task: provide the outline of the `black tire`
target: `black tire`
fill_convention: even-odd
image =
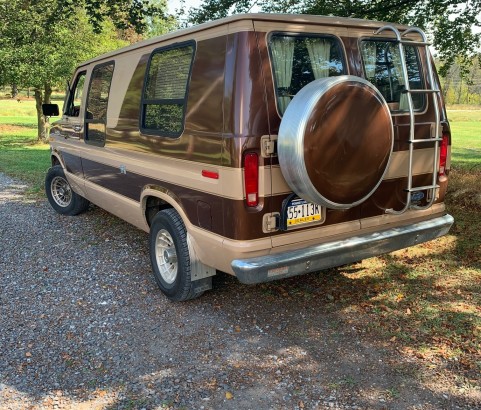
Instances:
[[[71,216],[77,215],[87,210],[89,206],[89,201],[73,191],[65,176],[65,173],[60,165],[55,165],[48,170],[45,181],[45,189],[48,200],[53,209],[59,214]]]
[[[196,291],[191,280],[191,259],[187,242],[187,235],[184,223],[178,213],[173,209],[167,209],[161,211],[156,214],[151,224],[149,242],[150,256],[153,273],[158,286],[165,295],[172,301],[184,301],[198,297],[204,292]]]

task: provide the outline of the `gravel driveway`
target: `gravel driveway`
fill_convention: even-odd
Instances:
[[[176,304],[168,301],[156,287],[149,266],[147,235],[96,207],[77,217],[66,217],[56,214],[45,200],[33,200],[22,194],[24,188],[0,173],[0,347],[0,409],[48,408],[101,409],[166,409],[171,408],[202,409],[407,409],[476,408],[473,404],[426,387],[417,365],[349,323],[349,309],[332,301],[328,291],[330,277],[340,274],[335,270],[292,279],[273,285],[246,286],[227,275],[217,274],[213,290],[196,300]]]

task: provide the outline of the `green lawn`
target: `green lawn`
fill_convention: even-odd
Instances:
[[[35,104],[33,100],[25,100],[20,102],[10,100],[0,100],[0,171],[22,180],[28,183],[30,187],[30,192],[37,193],[43,192],[43,182],[45,173],[50,165],[49,148],[48,144],[41,144],[37,143],[37,132]]]
[[[448,118],[450,122],[452,134],[452,161],[455,167],[458,167],[470,169],[474,167],[481,167],[481,110],[448,110]]]

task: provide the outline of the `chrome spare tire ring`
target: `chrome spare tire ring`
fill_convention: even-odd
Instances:
[[[382,94],[370,83],[364,79],[350,75],[318,79],[308,84],[296,94],[284,113],[278,135],[278,155],[281,171],[289,187],[300,197],[308,201],[333,209],[347,209],[352,208],[366,201],[376,190],[381,183],[388,169],[394,146],[394,130],[390,110]]]

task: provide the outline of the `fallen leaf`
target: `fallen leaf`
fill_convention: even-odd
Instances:
[[[31,352],[26,352],[25,355],[27,357],[31,357],[32,356]]]
[[[236,325],[238,326],[235,326],[235,330],[234,328],[235,332],[241,332],[241,330],[240,326]]]
[[[299,400],[298,407],[302,409],[305,407],[305,406],[302,400],[300,402]]]
[[[406,310],[406,314],[409,315],[411,315],[411,311],[410,308],[407,308]]]
[[[227,391],[225,394],[226,399],[229,400],[233,399],[233,397],[234,397],[232,393]]]

